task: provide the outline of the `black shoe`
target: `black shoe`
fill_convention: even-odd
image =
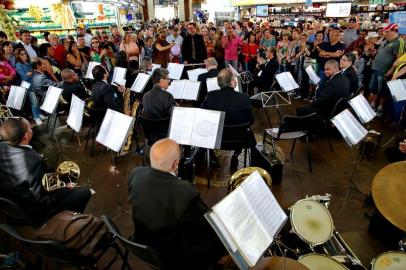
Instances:
[[[239,161],[238,160],[238,155],[233,154],[231,158],[230,165],[230,169],[236,169],[238,166]]]

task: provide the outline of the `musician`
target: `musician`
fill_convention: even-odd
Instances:
[[[56,78],[53,73],[52,68],[48,62],[41,58],[34,58],[31,62],[32,67],[34,72],[33,73],[32,81],[30,91],[32,91],[40,95],[44,95],[47,90],[49,86],[57,86],[58,82]]]
[[[350,94],[354,94],[357,91],[359,83],[358,80],[358,76],[356,71],[353,65],[355,61],[355,55],[351,52],[346,52],[340,59],[340,67],[342,71],[342,73],[348,80],[350,84]]]
[[[142,103],[144,108],[143,113],[144,116],[150,119],[161,119],[168,118],[171,116],[173,108],[176,104],[175,100],[172,95],[166,91],[169,85],[169,71],[163,68],[159,68],[153,71],[152,80],[155,86],[143,96]]]
[[[199,94],[199,96],[197,102],[200,105],[203,101],[205,98],[207,94],[207,85],[206,83],[208,78],[215,78],[217,77],[219,72],[218,69],[218,65],[216,59],[213,57],[209,57],[209,58],[205,60],[205,64],[207,71],[208,72],[199,75],[198,77],[198,81],[202,82],[201,83]]]
[[[297,115],[302,116],[308,115],[317,112],[321,116],[326,118],[330,116],[332,110],[337,102],[341,98],[345,98],[349,97],[350,91],[350,84],[348,80],[340,71],[338,62],[335,60],[328,60],[326,63],[324,68],[326,77],[329,78],[321,95],[320,98],[313,102],[310,106],[296,108]]]
[[[64,69],[61,73],[62,81],[59,85],[59,86],[62,90],[63,88],[62,97],[67,103],[71,103],[72,96],[73,94],[77,96],[79,98],[83,100],[84,100],[89,97],[89,96],[84,86],[79,80],[79,78],[77,74],[71,69]]]
[[[129,199],[133,208],[133,216],[134,228],[133,241],[150,246],[158,252],[167,269],[206,269],[217,261],[222,256],[227,254],[224,247],[204,217],[208,209],[201,199],[198,191],[190,182],[181,180],[176,176],[178,169],[180,157],[180,149],[178,144],[170,139],[163,139],[156,142],[152,147],[150,152],[151,168],[145,167],[139,167],[134,169],[129,176]]]
[[[184,39],[182,45],[182,53],[184,64],[199,63],[203,63],[204,60],[207,59],[207,52],[204,41],[203,36],[197,33],[197,24],[191,21],[188,25],[188,35]]]
[[[98,65],[93,68],[92,73],[95,80],[96,81],[92,89],[92,99],[94,103],[95,108],[102,109],[106,109],[104,110],[111,109],[120,112],[123,107],[123,99],[122,94],[125,89],[123,86],[119,86],[116,88],[107,82],[109,74],[105,68],[100,65]]]
[[[81,187],[73,188],[69,184],[68,187],[49,192],[44,189],[41,183],[42,178],[45,173],[52,172],[46,164],[42,155],[33,150],[30,144],[33,133],[29,123],[25,118],[8,118],[0,127],[0,134],[1,138],[0,147],[0,179],[0,196],[8,198],[18,203],[33,220],[37,224],[42,222],[58,212],[65,210],[69,210],[77,212],[83,212],[90,198],[91,194],[88,187]]]
[[[249,85],[249,93],[252,94],[254,93],[254,88],[257,88],[260,92],[269,91],[271,90],[271,86],[273,82],[276,73],[279,67],[279,64],[277,58],[277,51],[275,47],[271,47],[259,50],[257,58],[259,72],[258,73],[258,77],[251,81]]]

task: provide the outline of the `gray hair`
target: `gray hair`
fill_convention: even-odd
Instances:
[[[218,65],[218,64],[215,58],[214,57],[210,57],[206,59],[206,63],[207,67],[215,66],[216,68]]]
[[[149,57],[143,57],[139,65],[139,70],[142,71],[146,71],[144,72],[148,71],[148,67],[151,63],[152,65],[152,59]]]
[[[217,77],[217,82],[220,88],[231,87],[232,87],[231,82],[234,76],[233,72],[229,68],[225,68],[220,71]]]
[[[152,79],[154,84],[155,85],[159,83],[161,79],[166,78],[168,77],[169,73],[169,71],[167,69],[163,68],[159,68],[155,69],[152,75]]]
[[[339,63],[335,60],[331,60],[333,59],[329,60],[325,63],[325,66],[329,65],[330,66],[337,70],[339,70]]]
[[[61,77],[63,81],[66,81],[70,79],[73,74],[75,74],[75,72],[71,69],[63,69],[61,72]]]

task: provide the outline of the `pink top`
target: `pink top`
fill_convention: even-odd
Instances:
[[[16,70],[10,65],[8,61],[0,61],[0,82],[4,82],[3,81],[6,76],[10,76],[15,77],[16,73]]]
[[[125,51],[127,55],[131,54],[135,54],[137,55],[133,55],[129,56],[129,60],[138,60],[139,49],[136,43],[132,41],[129,43],[124,43],[124,40],[120,45],[120,50]]]
[[[238,47],[241,47],[243,44],[242,39],[239,37],[235,36],[230,40],[227,35],[222,38],[222,46],[225,50],[225,55],[224,57],[226,61],[234,61],[238,60]]]

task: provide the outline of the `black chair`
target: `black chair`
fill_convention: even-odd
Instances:
[[[166,138],[168,135],[169,126],[170,122],[170,118],[156,119],[151,119],[146,117],[141,114],[139,116],[145,139],[144,150],[144,157],[143,164],[145,165],[146,158],[148,154],[148,147],[152,146],[155,142],[163,138]]]
[[[284,116],[281,121],[279,128],[275,128],[265,129],[263,139],[263,144],[270,143],[275,151],[275,141],[280,140],[293,140],[293,142],[290,153],[292,157],[297,138],[305,138],[306,144],[306,149],[308,162],[309,172],[312,172],[311,157],[309,139],[309,134],[311,134],[312,129],[315,125],[316,122],[322,123],[320,118],[318,117],[316,113],[305,116]],[[271,141],[267,140],[270,136]]]
[[[250,127],[250,123],[244,123],[246,124],[234,125],[224,125],[222,139],[221,146],[220,150],[224,150],[228,151],[235,150],[237,145],[237,148],[243,149],[244,153],[244,167],[248,166],[247,165],[247,154],[248,150],[255,145],[255,138],[254,138]]]
[[[113,237],[118,239],[120,243],[124,246],[126,250],[123,259],[122,270],[127,269],[125,268],[131,269],[128,262],[128,254],[130,253],[142,261],[146,264],[153,269],[165,269],[163,262],[160,259],[157,252],[153,249],[151,247],[133,242],[126,239],[122,236],[117,227],[112,220],[110,220],[107,216],[103,215],[102,218],[103,222],[105,223],[109,230],[113,235]]]
[[[349,98],[340,98],[336,103],[333,108],[330,114],[330,115],[329,119],[325,119],[328,121],[332,118],[346,109],[350,108],[349,102]]]
[[[92,135],[92,143],[90,156],[92,157],[94,153],[94,148],[96,137],[106,112],[106,109],[97,108],[93,108],[91,105],[87,104],[85,108],[85,110],[84,114],[85,118],[88,123],[88,131],[86,137],[86,142],[85,149],[87,150],[88,146],[88,142],[90,138],[90,135]]]
[[[0,197],[0,212],[4,214],[10,224],[17,225],[31,225],[31,226],[35,225],[32,220],[18,204],[11,200],[3,197]]]

